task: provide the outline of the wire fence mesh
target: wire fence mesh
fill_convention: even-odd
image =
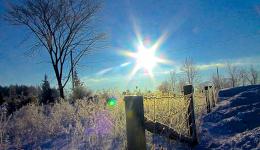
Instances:
[[[183,135],[189,136],[189,132],[188,117],[191,114],[188,114],[188,107],[190,102],[189,97],[189,96],[178,95],[169,93],[165,94],[160,93],[162,94],[148,94],[144,95],[144,107],[145,117],[155,122],[159,122],[168,126]],[[203,94],[199,93],[199,94],[194,95],[194,105],[196,118],[198,118],[204,113],[206,106],[205,100],[205,96]]]

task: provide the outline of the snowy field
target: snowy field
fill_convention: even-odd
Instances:
[[[219,101],[217,107],[213,111],[213,112],[203,117],[202,121],[202,125],[200,129],[200,144],[195,149],[260,149],[260,85],[256,85],[252,86],[239,87],[231,89],[224,89],[219,92]]]

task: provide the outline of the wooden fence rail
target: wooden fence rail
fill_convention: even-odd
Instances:
[[[161,123],[155,121],[155,122],[147,118],[145,118],[145,129],[150,132],[152,133],[161,135],[167,137],[171,139],[180,141],[181,142],[187,143],[191,145],[194,145],[195,143],[191,137],[188,137],[180,134],[173,129],[169,127],[168,126]]]

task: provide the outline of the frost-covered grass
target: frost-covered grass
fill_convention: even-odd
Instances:
[[[5,128],[0,128],[0,132],[5,134],[6,141],[2,142],[1,148],[34,149],[38,148],[51,149],[126,149],[126,136],[125,109],[123,96],[117,92],[111,93],[99,93],[99,102],[91,102],[86,99],[79,100],[73,105],[67,101],[61,100],[51,106],[41,106],[36,104],[32,104],[25,106],[13,114],[11,118],[6,124]],[[188,101],[181,97],[177,97],[173,98],[155,99],[144,100],[144,104],[145,116],[153,120],[154,108],[155,106],[155,121],[161,122],[173,128],[181,134],[187,134],[187,107]],[[146,131],[147,147],[152,149],[157,148],[160,144],[164,147],[171,147],[178,144],[176,142],[156,136]],[[204,102],[203,97],[195,96],[195,102],[196,114],[200,114],[204,107],[202,107]],[[108,95],[114,95],[118,100],[117,105],[113,106],[104,105]],[[161,97],[161,95],[156,93],[157,97]]]
[[[167,125],[175,130],[179,133],[183,135],[189,136],[188,123],[188,110],[189,100],[186,98],[182,96],[175,96],[166,94],[166,95],[157,94],[153,97],[149,97],[144,100],[144,104],[145,116],[150,119],[164,124]],[[195,113],[197,118],[201,116],[205,109],[205,103],[204,96],[200,94],[195,94],[194,99]]]
[[[10,120],[11,116],[7,117],[6,112],[7,114],[7,110],[5,109],[6,108],[1,106],[0,109],[0,148],[3,147],[5,147],[7,131],[7,127],[9,123],[9,118]]]
[[[5,144],[5,148],[27,149],[46,148],[82,149],[88,148],[99,149],[106,149],[117,146],[121,147],[125,147],[124,133],[120,127],[125,127],[123,118],[116,118],[121,116],[114,114],[118,112],[107,110],[102,104],[91,103],[86,100],[78,100],[73,107],[68,101],[61,101],[51,106],[41,106],[34,104],[32,104],[25,106],[18,111],[14,113],[7,126],[4,130],[8,136],[8,138],[3,145]],[[116,110],[120,112],[120,109]],[[0,147],[4,149],[4,146]]]

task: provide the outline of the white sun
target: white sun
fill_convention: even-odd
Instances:
[[[135,59],[136,59],[136,65],[140,66],[142,68],[146,70],[144,71],[151,72],[152,72],[152,69],[156,66],[157,62],[157,59],[155,55],[155,51],[151,49],[145,47],[141,45],[138,47],[138,51],[137,51]]]
[[[161,58],[163,57],[159,57],[156,55],[156,51],[158,51],[161,45],[165,40],[168,34],[167,32],[166,32],[159,37],[155,43],[151,44],[149,40],[148,42],[149,47],[145,46],[148,45],[143,43],[147,41],[144,41],[144,40],[141,36],[140,32],[136,29],[135,33],[136,33],[137,44],[136,47],[136,52],[128,51],[119,51],[124,55],[133,58],[135,61],[135,65],[129,76],[129,80],[131,80],[136,73],[140,70],[143,70],[146,75],[149,75],[153,80],[154,74],[153,76],[153,71],[158,64],[160,63],[167,64],[171,64],[171,61]]]
[[[156,55],[156,49],[157,51],[160,44],[160,43],[157,42],[149,48],[144,46],[142,42],[141,41],[137,47],[137,51],[135,52],[124,51],[123,54],[129,57],[130,57],[134,58],[135,62],[135,65],[131,73],[130,74],[129,79],[131,80],[134,75],[140,70],[143,70],[145,74],[149,75],[152,79],[153,77],[153,70],[159,62],[160,63],[166,63],[170,62],[166,60],[158,57]]]

